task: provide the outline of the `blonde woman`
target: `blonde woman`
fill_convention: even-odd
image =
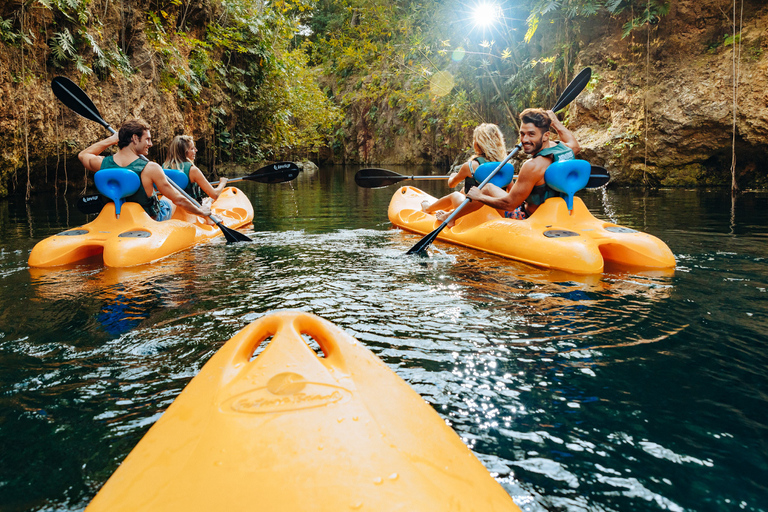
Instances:
[[[199,201],[203,196],[203,192],[209,196],[212,200],[216,200],[221,192],[225,187],[228,178],[221,178],[219,185],[215,189],[207,180],[200,169],[193,164],[197,153],[197,149],[191,136],[185,135],[176,135],[170,144],[166,160],[163,164],[163,168],[170,169],[175,169],[183,171],[189,179],[189,183],[185,190],[186,192]]]
[[[465,193],[471,188],[479,185],[473,175],[478,166],[487,162],[501,162],[507,155],[504,137],[497,125],[489,123],[483,123],[476,127],[473,133],[473,148],[475,153],[456,173],[452,173],[448,180],[448,187],[455,187],[464,179],[464,186],[462,192],[454,192],[443,197],[431,204],[427,201],[422,202],[422,210],[427,213],[435,213],[438,220],[443,221],[449,214],[448,212],[458,207],[466,198]],[[483,204],[475,201],[468,204],[453,221],[464,215],[478,210]]]

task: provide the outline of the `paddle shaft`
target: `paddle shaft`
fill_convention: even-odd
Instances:
[[[221,230],[228,242],[248,241],[252,241],[249,237],[224,226],[220,219],[211,214],[206,216],[217,225]],[[180,193],[185,197],[194,205],[201,210],[202,206],[183,189],[176,183],[170,179],[167,181]]]
[[[391,182],[383,186],[386,186],[406,180],[426,180],[449,179],[451,175],[441,176],[436,176],[414,175],[410,176],[398,175],[391,170],[392,175],[372,176],[365,176],[358,178],[360,181],[369,180],[373,181],[378,180],[387,180]],[[592,165],[590,178],[585,188],[598,188],[607,184],[610,178],[608,172],[605,168]],[[373,186],[359,184],[358,185],[367,188],[379,188],[375,182]],[[237,178],[229,181],[243,179],[248,179],[247,178]]]

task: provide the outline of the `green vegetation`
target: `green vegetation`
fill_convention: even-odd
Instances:
[[[578,70],[573,68],[579,52],[577,20],[600,14],[612,16],[624,24],[623,36],[637,28],[655,23],[670,10],[668,0],[530,0],[501,3],[487,20],[474,15],[475,4],[453,0],[278,0],[269,3],[250,0],[135,0],[129,6],[109,0],[26,0],[26,28],[18,11],[9,18],[0,18],[0,40],[6,48],[26,47],[29,58],[45,65],[37,80],[51,73],[75,75],[83,86],[140,74],[155,81],[167,99],[175,100],[183,112],[195,112],[208,163],[253,161],[305,157],[330,147],[338,162],[349,158],[367,162],[378,147],[394,148],[396,140],[406,139],[434,161],[448,163],[469,149],[471,129],[480,122],[498,123],[506,134],[514,135],[517,113],[528,107],[550,107],[559,93]],[[596,72],[591,87],[600,79]]]

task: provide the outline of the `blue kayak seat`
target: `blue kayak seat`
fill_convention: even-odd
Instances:
[[[590,177],[591,169],[591,164],[584,160],[567,160],[554,162],[548,166],[545,172],[545,181],[550,187],[564,195],[568,210],[573,210],[573,200],[574,194],[585,187]]]
[[[506,188],[512,181],[515,174],[515,170],[512,164],[506,163],[494,176],[489,182],[501,188]],[[499,166],[499,162],[487,162],[480,165],[474,172],[474,177],[477,182],[481,183]]]
[[[175,169],[162,169],[168,179],[173,181],[182,189],[186,189],[189,183],[189,178],[183,171]]]
[[[116,215],[119,217],[124,198],[135,194],[141,186],[141,181],[138,174],[130,170],[123,168],[110,168],[97,171],[94,175],[94,181],[99,192],[114,202]]]

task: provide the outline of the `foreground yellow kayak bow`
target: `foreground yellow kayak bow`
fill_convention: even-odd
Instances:
[[[117,469],[86,510],[273,511],[520,511],[501,486],[430,406],[362,344],[332,324],[313,315],[294,311],[269,314],[240,331],[214,355]],[[323,352],[318,354],[307,344],[308,337],[316,340]],[[267,347],[254,359],[253,352],[270,337]]]

